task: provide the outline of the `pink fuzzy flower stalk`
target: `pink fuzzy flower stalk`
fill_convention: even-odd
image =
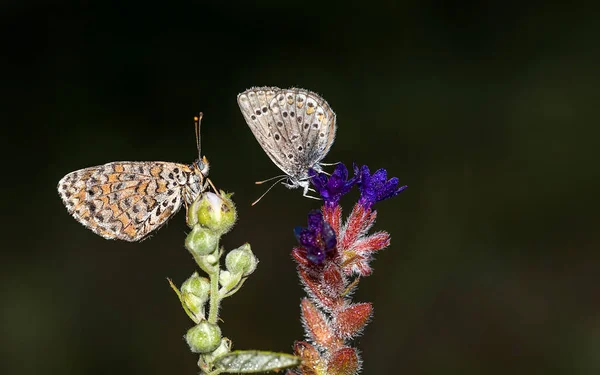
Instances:
[[[387,180],[387,172],[382,168],[371,175],[368,166],[354,167],[355,176],[348,180],[348,169],[339,163],[331,176],[310,170],[310,179],[324,201],[322,209],[309,212],[307,228],[296,227],[295,233],[300,245],[292,250],[292,255],[296,262],[299,276],[309,296],[301,301],[301,310],[307,341],[297,341],[294,345],[295,354],[303,359],[302,365],[297,370],[290,370],[287,374],[318,375],[350,375],[359,373],[361,362],[357,349],[351,346],[351,340],[359,335],[371,318],[373,309],[372,303],[353,303],[350,297],[360,278],[370,275],[372,271],[370,264],[374,253],[390,245],[390,235],[384,231],[368,234],[375,221],[376,213],[372,208],[374,203],[395,196],[407,187],[399,185],[397,177]],[[359,187],[361,195],[345,223],[342,223],[342,210],[339,204],[340,197],[348,192],[355,184]]]

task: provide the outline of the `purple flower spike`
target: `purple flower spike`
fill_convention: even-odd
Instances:
[[[361,194],[361,196],[358,203],[369,210],[374,203],[375,203],[395,196],[408,187],[406,185],[398,187],[399,183],[398,178],[394,177],[387,181],[387,171],[384,169],[380,169],[371,175],[369,168],[365,165],[359,168],[355,164],[354,169],[355,175],[358,176],[358,183]]]
[[[331,226],[323,220],[323,216],[320,210],[312,210],[308,216],[308,228],[296,227],[294,231],[296,237],[301,246],[305,248],[307,253],[306,256],[310,261],[316,264],[322,264],[325,258],[333,252],[337,243],[335,232]]]
[[[318,173],[312,169],[309,170],[309,176],[315,188],[324,200],[327,207],[333,207],[337,206],[341,197],[350,191],[352,187],[358,180],[357,176],[348,179],[348,172],[347,168],[344,164],[339,163],[330,177],[329,177],[324,173]]]

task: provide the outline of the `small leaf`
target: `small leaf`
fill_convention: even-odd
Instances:
[[[345,309],[338,312],[336,315],[334,322],[339,334],[346,338],[352,338],[363,329],[368,322],[372,315],[373,309],[371,303],[359,303],[351,305]]]
[[[360,366],[360,360],[356,352],[356,349],[348,347],[346,347],[339,350],[332,355],[329,361],[327,370],[327,374],[336,375],[351,375],[356,374]]]
[[[324,290],[330,297],[335,298],[339,296],[343,293],[344,289],[345,280],[344,280],[339,268],[336,264],[332,262],[327,265],[323,271],[323,284]]]
[[[320,355],[317,349],[312,345],[306,342],[302,341],[296,341],[294,344],[294,353],[303,360],[299,368],[301,374],[306,375],[316,375],[318,370],[322,368],[322,363]]]
[[[263,351],[234,351],[220,357],[215,361],[215,365],[221,372],[238,373],[253,373],[271,371],[276,371],[282,369],[298,366],[300,363],[300,358],[289,354]]]
[[[172,289],[176,294],[184,310],[188,316],[193,321],[197,324],[200,322],[195,316],[188,308],[186,304],[182,298],[181,292],[179,290],[175,285],[170,278],[167,278],[168,281]]]
[[[336,347],[344,343],[336,337],[330,326],[326,317],[308,298],[304,298],[301,303],[301,308],[303,320],[307,332],[314,341],[318,344],[325,347]]]

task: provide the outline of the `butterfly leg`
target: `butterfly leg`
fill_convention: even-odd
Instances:
[[[313,199],[318,200],[322,200],[322,198],[309,195],[307,194],[309,193],[307,193],[303,194],[304,197]]]
[[[322,200],[320,199],[322,198],[309,195],[308,194],[309,191],[314,192],[316,191],[312,188],[311,189],[307,183],[305,186],[304,184],[304,188],[303,195],[304,197],[318,200]]]
[[[188,212],[189,206],[186,200],[184,198],[183,202],[185,207],[185,215],[186,225],[190,226],[189,225],[189,217]]]
[[[312,189],[309,184],[310,178],[311,177],[305,177],[307,178],[302,178],[298,180],[299,182],[299,186],[303,187],[304,191],[303,195],[306,196],[308,191],[312,192],[316,192],[316,190]],[[296,185],[285,185],[287,186],[290,188],[296,187],[294,186]]]
[[[217,195],[221,196],[221,194],[219,190],[217,190],[217,189],[213,183],[209,178],[206,178],[206,181],[203,187],[203,191],[207,190],[209,184],[211,186],[214,191]]]
[[[334,163],[320,163],[317,165],[322,166],[332,166],[340,164],[342,162],[336,162]],[[331,174],[323,170],[318,171],[321,173],[323,173],[328,176],[331,176]]]

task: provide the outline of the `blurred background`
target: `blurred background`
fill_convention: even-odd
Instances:
[[[304,337],[298,314],[302,291],[289,253],[296,243],[292,230],[320,203],[302,198],[300,191],[277,187],[255,207],[249,206],[266,188],[253,182],[281,173],[259,147],[237,107],[236,94],[252,86],[302,87],[321,93],[338,115],[338,137],[325,162],[364,163],[373,169],[384,168],[410,187],[396,198],[376,205],[379,215],[375,228],[392,234],[392,246],[376,255],[374,275],[362,280],[354,301],[372,301],[376,315],[356,344],[363,354],[363,374],[529,374],[533,373],[596,374],[600,371],[599,157],[598,102],[600,25],[597,10],[589,7],[515,4],[504,2],[394,1],[346,2],[336,5],[266,1],[241,4],[219,3],[8,1],[0,5],[2,32],[1,78],[4,170],[2,188],[2,270],[0,276],[1,374],[195,374],[197,356],[190,353],[182,337],[191,324],[165,279],[169,276],[179,285],[196,269],[183,244],[187,228],[181,212],[151,238],[138,244],[103,240],[70,217],[57,195],[56,184],[63,175],[77,169],[119,160],[192,162],[196,157],[192,116],[203,110],[202,151],[211,161],[211,177],[218,187],[235,193],[240,222],[223,240],[227,250],[249,241],[261,264],[239,293],[223,302],[222,329],[238,349],[265,349],[290,352],[293,342]],[[359,194],[355,192],[342,202],[347,213]]]

